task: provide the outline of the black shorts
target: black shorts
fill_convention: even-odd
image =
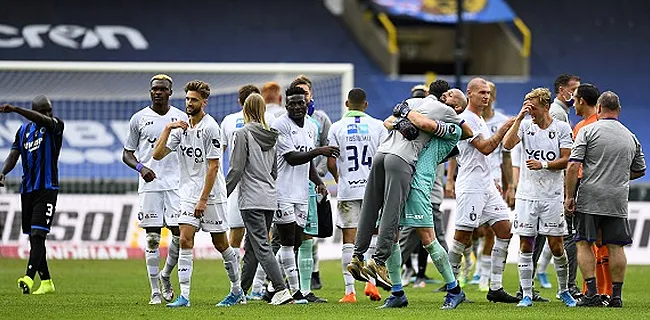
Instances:
[[[627,218],[621,218],[605,216],[580,213],[576,212],[575,219],[577,223],[576,230],[577,232],[575,237],[576,241],[586,241],[591,243],[596,241],[598,238],[598,230],[601,229],[602,244],[628,245],[632,243],[631,232]]]
[[[21,194],[22,215],[22,230],[24,234],[30,234],[32,228],[39,229],[49,232],[55,212],[58,193],[58,190],[38,190],[29,193]]]

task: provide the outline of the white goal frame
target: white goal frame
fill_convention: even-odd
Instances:
[[[341,76],[341,116],[347,111],[344,103],[347,99],[347,94],[354,86],[354,65],[347,63],[211,63],[193,62],[189,63],[183,62],[133,62],[63,61],[0,61],[0,71],[21,71],[74,72],[150,72],[154,73],[163,71],[168,72],[225,74],[243,74],[266,73],[312,73]]]

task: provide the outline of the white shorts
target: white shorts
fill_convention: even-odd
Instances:
[[[338,202],[337,206],[338,212],[337,227],[344,229],[347,228],[357,228],[359,222],[361,210],[362,200],[350,200],[348,201],[342,200]]]
[[[178,224],[186,224],[191,225],[200,230],[211,233],[222,233],[227,231],[228,229],[226,217],[226,209],[227,205],[224,203],[212,204],[208,204],[203,216],[199,219],[194,216],[194,209],[196,204],[190,202],[182,201],[180,204],[180,216],[178,219]]]
[[[515,206],[515,216],[512,228],[514,234],[527,237],[534,237],[538,234],[548,236],[563,236],[568,234],[566,223],[564,217],[564,209],[562,200],[532,200],[516,199]]]
[[[286,224],[290,223],[295,222],[299,227],[304,228],[306,223],[308,211],[308,204],[304,204],[288,203],[278,202],[278,210],[274,217],[273,222],[277,224]]]
[[[486,191],[481,193],[461,193],[457,194],[457,208],[455,225],[457,230],[472,231],[487,222],[490,226],[499,221],[509,221],[509,216],[506,203],[501,197],[495,186]]]
[[[138,215],[139,225],[140,228],[173,226],[174,227],[178,226],[177,220],[179,216],[179,211],[180,199],[177,190],[164,190],[166,191],[144,192],[140,194],[140,206]]]
[[[238,205],[239,193],[239,189],[240,188],[236,187],[228,198],[227,201],[227,219],[229,228],[244,228],[243,220],[241,216],[241,212]]]

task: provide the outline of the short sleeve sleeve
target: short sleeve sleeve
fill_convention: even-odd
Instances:
[[[295,147],[291,135],[291,130],[290,126],[286,124],[287,123],[278,119],[274,124],[274,128],[279,131],[278,139],[276,145],[276,150],[278,155],[282,156],[291,152],[295,151]]]
[[[130,151],[134,151],[138,148],[140,138],[139,121],[139,117],[133,116],[129,122],[129,129],[127,135],[126,142],[124,148]]]
[[[561,149],[566,148],[571,148],[573,143],[572,134],[572,133],[571,129],[569,125],[565,123],[561,123],[558,139],[559,139],[559,146]]]
[[[636,146],[635,154],[632,162],[631,169],[629,169],[633,172],[642,172],[646,170],[646,166],[644,156],[642,149],[642,147],[638,140],[637,140],[635,136],[634,139]]]
[[[183,134],[183,130],[180,128],[176,128],[178,129],[173,129],[167,142],[167,146],[170,150],[175,151],[180,143],[181,141],[181,135]]]
[[[19,151],[21,150],[20,141],[20,137],[21,127],[17,130],[13,144],[11,149],[19,150]]]
[[[577,137],[573,143],[570,157],[568,161],[577,162],[583,162],[584,160],[587,147],[588,138],[587,136],[588,128],[584,128],[579,131]]]
[[[328,139],[327,137],[328,143],[328,145],[331,146],[339,147],[340,146],[338,141],[336,135],[335,136],[337,126],[335,123],[330,129],[328,133]]]
[[[208,135],[203,141],[205,151],[205,155],[206,159],[220,159],[222,155],[221,141],[222,137],[222,130],[216,124],[216,126],[209,128]]]

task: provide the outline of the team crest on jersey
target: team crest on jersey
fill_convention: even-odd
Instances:
[[[550,131],[549,134],[549,139],[554,139],[556,135],[556,132],[552,131]]]
[[[497,128],[498,129],[496,125],[492,125],[490,129],[492,133],[493,133],[497,132]]]
[[[172,117],[171,120],[171,122],[175,122],[179,120],[178,119],[174,117]]]
[[[238,118],[237,120],[236,118],[236,122],[235,127],[238,128],[242,128],[244,125],[244,119],[242,118]]]
[[[196,135],[197,139],[201,139],[202,131],[202,129],[198,129],[200,130],[197,130],[197,134]]]
[[[46,128],[45,127],[41,127],[39,131],[42,135],[43,134],[46,132]]]
[[[212,139],[212,143],[215,148],[220,148],[220,143],[218,139]]]

